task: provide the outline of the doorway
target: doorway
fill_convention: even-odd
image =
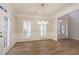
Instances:
[[[3,28],[4,26],[3,15],[2,9],[0,9],[0,55],[4,54],[3,53],[3,32],[4,32]]]
[[[4,16],[4,48],[8,47],[10,44],[10,21],[8,16]]]
[[[68,20],[66,20],[59,18],[58,20],[57,27],[58,35],[58,39],[67,39],[68,37]]]
[[[0,10],[0,55],[5,54],[4,52],[6,48],[10,45],[10,20],[8,16],[5,16],[5,13],[1,12],[4,10]]]

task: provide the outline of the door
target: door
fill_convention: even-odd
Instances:
[[[10,44],[10,38],[9,40],[10,34],[10,22],[8,16],[4,16],[4,48],[8,47]]]
[[[58,20],[58,39],[64,39],[68,38],[68,29],[67,22],[63,20],[62,22],[62,20]]]
[[[3,54],[3,34],[4,30],[3,29],[4,25],[3,14],[2,9],[0,9],[0,55]]]

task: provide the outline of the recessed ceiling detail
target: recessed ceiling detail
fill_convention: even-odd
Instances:
[[[38,15],[42,16],[42,15],[47,17],[48,15],[48,17],[51,16],[52,16],[57,13],[73,5],[73,3],[12,3],[11,6],[13,7],[17,14],[31,15]]]

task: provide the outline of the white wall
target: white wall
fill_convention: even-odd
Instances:
[[[52,16],[51,21],[52,19],[51,23],[52,33],[51,31],[51,36],[50,36],[53,40],[58,41],[57,32],[57,17],[56,16]]]
[[[29,18],[25,16],[26,17],[17,17],[17,25],[18,23],[17,28],[17,34],[18,34],[17,38],[17,42],[23,41],[27,41],[28,40],[28,41],[33,40],[41,40],[40,31],[40,30],[39,26],[38,21],[41,21],[41,18],[37,18],[31,17]],[[55,37],[56,33],[56,28],[55,30],[56,26],[56,20],[54,20],[55,18],[53,20],[53,17],[49,19],[45,18],[47,19],[43,19],[43,20],[48,21],[47,28],[47,33],[48,31],[47,36],[47,37],[43,39],[52,39],[56,40],[56,35]],[[23,24],[22,23],[25,19],[27,22],[27,20],[31,21],[32,25],[32,39],[27,39],[23,39]]]
[[[74,39],[79,40],[79,11],[76,11],[69,14],[69,15],[71,18],[69,26],[70,30],[70,33],[69,31],[70,35],[70,38]]]

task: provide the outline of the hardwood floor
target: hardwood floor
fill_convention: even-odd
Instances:
[[[45,40],[40,40],[36,41],[22,42],[16,43],[15,46],[13,46],[7,54],[8,55],[75,55],[79,54],[79,41],[77,40],[75,40],[71,39],[73,40],[69,39],[68,40],[66,39],[64,40],[54,41],[51,39],[47,40],[49,39]]]

